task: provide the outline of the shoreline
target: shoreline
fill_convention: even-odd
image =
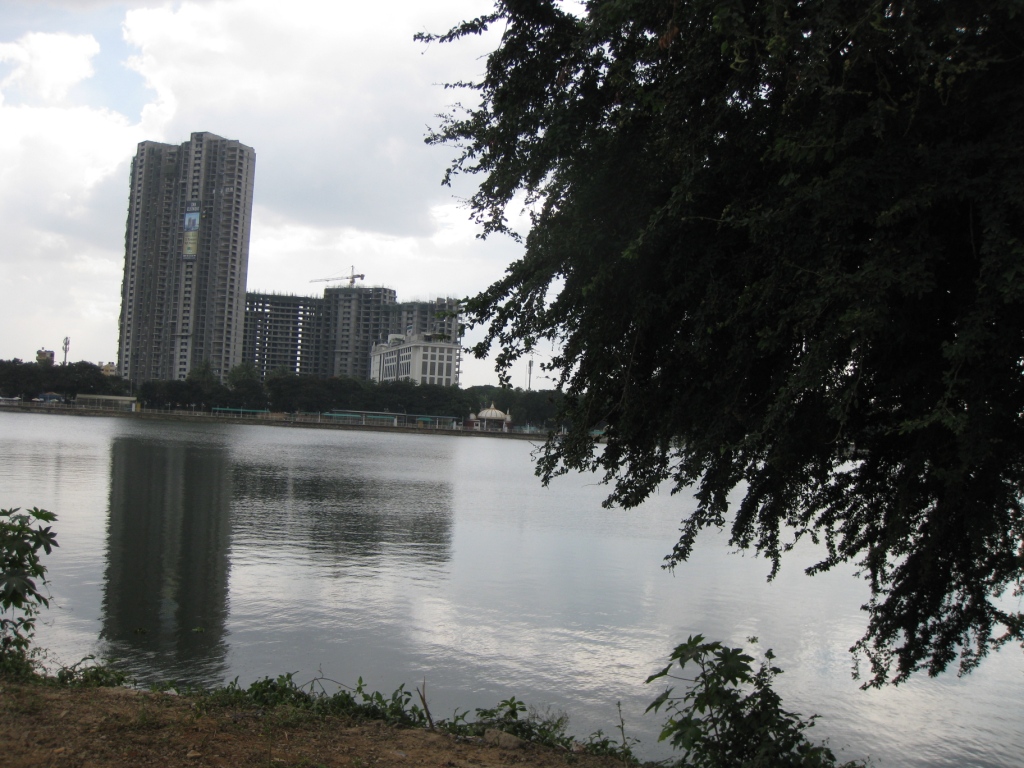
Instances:
[[[265,416],[226,415],[203,412],[194,412],[150,409],[135,412],[84,406],[22,404],[0,406],[0,413],[24,413],[40,415],[64,415],[90,417],[110,417],[157,421],[180,421],[198,423],[240,424],[289,428],[436,435],[459,437],[478,437],[540,441],[547,440],[547,432],[508,432],[454,429],[435,427],[388,426],[376,424],[351,424],[314,421],[312,416],[298,417],[283,413],[270,413]]]
[[[178,695],[120,687],[60,687],[37,682],[17,682],[0,678],[0,742],[5,746],[4,765],[8,768],[36,768],[40,766],[74,766],[78,768],[116,768],[146,766],[169,768],[260,766],[344,768],[373,765],[377,768],[404,768],[421,765],[461,768],[500,768],[512,764],[541,768],[622,768],[627,762],[610,753],[604,755],[555,748],[523,740],[502,731],[489,731],[482,737],[464,737],[429,728],[391,724],[381,719],[340,715],[320,715],[285,704],[223,701],[187,694]]]

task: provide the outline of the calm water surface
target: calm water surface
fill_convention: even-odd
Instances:
[[[48,560],[54,604],[36,638],[65,664],[90,653],[124,660],[141,682],[171,679],[209,684],[294,671],[299,682],[321,673],[351,685],[361,675],[370,687],[387,692],[427,680],[431,709],[438,717],[516,696],[541,709],[566,710],[576,735],[611,729],[621,700],[629,734],[640,738],[644,757],[668,756],[656,739],[659,720],[642,712],[659,691],[642,682],[663,664],[672,647],[693,632],[738,645],[754,634],[785,670],[777,684],[789,709],[823,715],[814,731],[845,758],[870,757],[881,766],[1020,766],[1024,752],[1024,657],[1016,647],[994,656],[968,678],[917,679],[894,690],[863,692],[851,678],[849,648],[863,632],[866,589],[848,570],[808,579],[800,572],[814,552],[798,552],[769,585],[766,562],[730,552],[716,532],[707,533],[692,561],[672,574],[659,568],[692,501],[663,493],[633,511],[600,509],[606,491],[589,476],[569,475],[542,489],[532,473],[531,444],[521,441],[34,415],[4,412],[0,414],[0,506],[43,506],[57,512],[59,548]]]

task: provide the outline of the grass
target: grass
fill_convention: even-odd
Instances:
[[[274,678],[265,677],[244,688],[236,679],[224,686],[210,689],[194,688],[179,689],[174,683],[155,686],[155,690],[174,690],[192,698],[197,717],[212,709],[230,708],[274,714],[274,726],[281,727],[327,717],[343,717],[354,720],[374,720],[398,727],[423,728],[465,738],[482,737],[491,729],[512,735],[525,742],[562,750],[568,754],[583,753],[611,756],[628,765],[640,765],[632,750],[636,740],[627,737],[620,709],[619,738],[613,738],[599,731],[584,740],[578,740],[567,732],[569,720],[567,715],[528,708],[525,703],[513,696],[500,702],[493,708],[477,708],[471,716],[468,710],[455,713],[451,718],[434,719],[426,702],[426,683],[412,692],[401,686],[389,695],[367,689],[361,677],[353,689],[320,676],[302,686],[296,683],[291,672]],[[336,685],[337,691],[328,692],[326,684]]]

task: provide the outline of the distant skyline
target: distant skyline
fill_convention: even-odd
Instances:
[[[454,149],[425,146],[423,139],[438,114],[460,98],[472,104],[473,94],[442,89],[443,82],[478,78],[497,34],[445,46],[415,43],[415,32],[441,31],[492,8],[480,0],[345,5],[318,0],[195,0],[184,2],[77,0],[0,0],[0,340],[0,359],[34,360],[38,348],[58,350],[65,335],[72,339],[68,360],[116,360],[130,161],[140,140],[182,143],[195,131],[209,131],[256,149],[255,197],[247,289],[321,296],[325,283],[311,280],[355,272],[367,275],[361,284],[393,287],[402,301],[473,294],[500,277],[521,248],[505,237],[481,241],[458,198],[471,194],[473,179],[462,179],[453,190],[439,184]],[[462,385],[497,383],[492,363],[467,358]],[[513,384],[526,387],[525,362],[514,371]]]

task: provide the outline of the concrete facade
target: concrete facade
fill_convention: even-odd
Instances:
[[[294,375],[326,376],[322,346],[324,302],[323,298],[269,293],[247,293],[243,347],[243,357],[245,361],[253,363],[263,379],[272,371],[282,369]]]
[[[453,363],[452,371],[442,374],[430,373],[431,352],[427,353],[425,370],[421,358],[416,357],[416,367],[431,384],[443,378],[450,384],[457,384],[460,364],[458,301],[449,297],[428,301],[399,303],[394,289],[381,287],[345,286],[326,289],[323,297],[247,292],[243,352],[245,361],[254,363],[262,378],[277,368],[296,375],[326,377],[341,376],[362,379],[376,378],[371,365],[374,346],[398,334],[409,338],[431,337],[434,348],[447,342],[456,352],[451,359],[446,351],[444,364]],[[401,378],[421,379],[408,372]],[[438,363],[436,348],[432,362]]]
[[[131,170],[118,355],[118,373],[136,383],[154,379],[184,379],[194,367],[208,361],[215,375],[223,382],[229,370],[243,360],[242,350],[246,284],[256,152],[249,146],[201,131],[179,146],[148,141],[140,142]]]
[[[387,338],[391,318],[390,309],[398,302],[395,289],[380,287],[342,286],[325,288],[322,342],[323,355],[322,364],[327,376],[343,376],[365,380],[370,378],[371,349],[377,340]]]
[[[408,337],[400,334],[392,334],[387,341],[373,345],[371,379],[378,382],[410,380],[420,384],[433,384],[445,386],[458,386],[461,370],[461,344],[457,341],[450,341],[447,336],[438,334],[415,334]]]

